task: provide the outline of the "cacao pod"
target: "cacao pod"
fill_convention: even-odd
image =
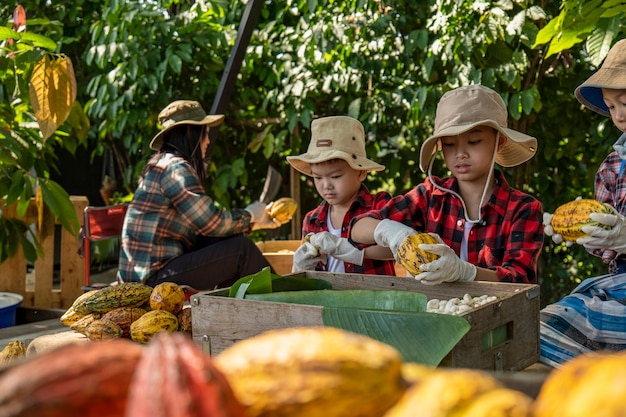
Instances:
[[[238,342],[224,350],[215,357],[215,363],[224,373],[232,386],[236,396],[246,408],[249,416],[298,417],[345,417],[378,416],[391,407],[402,395],[407,386],[401,375],[402,356],[391,346],[362,335],[331,327],[320,326],[316,327],[299,327],[271,330]]]
[[[67,326],[71,326],[84,317],[89,313],[83,311],[81,307],[87,299],[97,292],[99,290],[92,290],[84,293],[75,299],[73,303],[60,318],[61,323]],[[77,308],[81,310],[81,313],[76,310]]]
[[[136,366],[143,351],[142,346],[125,339],[118,339],[92,343],[70,344],[48,351],[29,356],[23,361],[9,368],[0,375],[0,416],[5,417],[66,417],[70,416],[93,417],[123,417],[125,413],[129,386]]]
[[[87,314],[95,312],[101,313],[105,313],[116,308],[127,306],[136,307],[140,307],[148,303],[152,291],[152,287],[139,283],[123,283],[121,284],[108,286],[101,289],[86,299],[83,304],[75,308],[77,312]]]
[[[147,345],[132,380],[126,417],[246,417],[245,409],[235,396],[226,377],[214,364],[210,356],[202,352],[192,340],[179,333],[159,333]]]
[[[571,201],[560,206],[554,211],[551,223],[554,233],[560,234],[564,240],[574,242],[578,239],[587,236],[582,231],[582,226],[597,226],[609,229],[610,227],[598,223],[590,219],[589,215],[594,212],[598,213],[615,214],[615,210],[609,205],[593,199],[580,199]]]
[[[4,366],[12,363],[25,357],[27,348],[25,343],[20,340],[13,340],[8,343],[0,352],[0,366]]]
[[[94,321],[98,319],[102,316],[100,313],[92,313],[86,315],[81,319],[76,322],[70,326],[70,329],[77,332],[82,334],[87,335],[87,329],[90,324]]]
[[[294,199],[286,197],[281,198],[272,203],[270,208],[269,215],[274,219],[281,223],[285,223],[291,220],[297,209],[297,203]]]
[[[412,385],[395,405],[385,413],[384,417],[440,416],[471,417],[507,415],[508,416],[530,417],[532,399],[523,393],[507,389],[496,379],[487,373],[479,370],[458,368],[459,369],[440,369],[422,376],[419,382]],[[512,414],[506,414],[510,409]]]
[[[177,316],[179,323],[179,331],[191,335],[192,333],[192,311],[190,307],[185,307],[179,312]]]
[[[417,233],[406,238],[399,247],[397,253],[397,260],[411,275],[415,276],[421,273],[420,266],[423,264],[431,262],[439,258],[439,256],[435,254],[419,249],[419,244],[436,244],[440,242],[434,237],[427,233]]]
[[[554,417],[613,416],[626,415],[626,404],[623,397],[626,384],[626,352],[618,352],[596,351],[591,353],[580,355],[564,363],[550,372],[542,385],[534,403],[534,417]]]
[[[130,335],[132,340],[141,343],[147,343],[156,334],[160,332],[174,332],[178,330],[179,323],[176,315],[164,310],[152,310],[147,312],[132,323],[130,327]]]
[[[153,310],[164,310],[176,315],[182,310],[185,302],[185,294],[182,288],[174,282],[163,282],[156,285],[152,291],[150,297],[150,308]]]
[[[146,310],[136,307],[121,307],[110,311],[104,314],[100,319],[110,321],[118,325],[122,329],[122,333],[121,337],[130,338],[130,327],[133,322],[146,313]]]
[[[88,325],[86,329],[85,334],[90,340],[95,341],[114,339],[122,337],[123,331],[121,327],[115,323],[108,320],[97,319]]]

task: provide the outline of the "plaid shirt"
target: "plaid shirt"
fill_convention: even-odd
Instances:
[[[349,221],[359,214],[365,213],[373,209],[381,208],[390,200],[390,195],[386,192],[379,192],[372,195],[365,185],[361,185],[361,189],[344,217],[341,229],[341,237],[348,238]],[[345,273],[377,274],[378,275],[395,275],[395,262],[392,260],[384,261],[364,258],[362,266],[344,262]],[[328,213],[330,205],[326,201],[322,201],[317,207],[306,214],[303,221],[302,237],[310,233],[316,233],[324,231],[328,231],[327,223]],[[316,270],[325,270],[325,266],[321,261],[316,268]]]
[[[614,207],[618,213],[626,215],[626,179],[622,173],[626,168],[626,161],[620,158],[617,152],[613,150],[605,159],[598,169],[595,179],[595,198],[599,201],[604,202]],[[618,259],[619,253],[612,250],[597,249],[588,251],[602,258],[603,262],[609,266],[609,272],[615,273],[617,269],[616,263],[624,257]]]
[[[537,283],[537,261],[543,245],[542,207],[538,200],[520,191],[510,188],[502,173],[495,170],[496,186],[490,200],[482,206],[483,223],[474,225],[469,234],[468,243],[468,261],[476,266],[494,270],[501,282]],[[392,198],[384,208],[357,217],[355,221],[367,216],[379,219],[389,219],[400,222],[419,231],[436,233],[459,255],[464,232],[465,220],[462,202],[450,193],[436,189],[428,178],[426,181],[405,194]],[[458,192],[458,183],[454,177],[442,179],[434,178],[443,187]]]
[[[119,264],[118,278],[127,282],[143,282],[153,273],[162,268],[169,260],[191,250],[198,234],[209,236],[227,236],[247,231],[251,217],[244,209],[222,211],[215,207],[211,198],[205,194],[204,189],[196,172],[186,160],[167,152],[149,170],[140,180],[127,212],[123,226]]]

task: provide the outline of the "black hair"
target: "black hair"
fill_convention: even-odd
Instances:
[[[163,143],[160,150],[150,160],[144,169],[143,174],[145,174],[150,166],[154,165],[165,153],[172,153],[187,160],[195,170],[201,181],[204,180],[205,174],[204,162],[202,156],[202,151],[200,148],[200,143],[203,137],[206,127],[202,125],[183,124],[173,128],[163,134]]]

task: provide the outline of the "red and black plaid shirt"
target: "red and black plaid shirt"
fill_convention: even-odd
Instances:
[[[469,234],[468,243],[468,261],[476,266],[494,270],[501,282],[530,283],[537,283],[537,263],[544,241],[542,218],[543,212],[540,202],[531,196],[520,191],[510,188],[502,173],[496,170],[494,175],[497,184],[491,197],[482,207],[483,222],[474,225]],[[419,231],[436,233],[459,255],[461,246],[465,224],[464,210],[460,200],[451,194],[437,189],[429,179],[405,194],[392,198],[383,208],[358,216],[354,221],[367,216],[379,219],[389,219],[400,222]],[[434,179],[440,186],[458,192],[458,184],[456,178]]]
[[[365,185],[361,185],[358,195],[351,205],[343,220],[341,230],[341,237],[348,238],[349,221],[356,216],[374,209],[382,208],[390,200],[391,196],[386,192],[379,192],[372,195]],[[327,224],[329,205],[326,201],[322,201],[315,209],[308,212],[305,216],[303,222],[302,235],[303,237],[310,233],[316,233],[329,230]],[[395,275],[395,262],[392,260],[387,261],[375,260],[364,258],[362,266],[344,262],[345,272],[350,273],[374,274],[383,275]],[[325,270],[325,265],[320,262],[315,270]]]

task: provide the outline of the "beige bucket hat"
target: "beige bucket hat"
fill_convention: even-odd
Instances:
[[[150,148],[156,151],[160,150],[163,143],[163,134],[176,126],[184,124],[199,125],[207,125],[211,127],[220,125],[224,119],[224,115],[207,115],[199,102],[187,100],[179,100],[171,103],[162,110],[158,116],[158,122],[161,127],[160,132],[156,134],[150,143]]]
[[[534,156],[537,146],[536,138],[514,130],[507,128],[508,113],[505,103],[498,93],[491,89],[481,85],[471,85],[462,87],[446,92],[441,98],[437,106],[434,133],[422,144],[420,154],[420,169],[426,173],[432,155],[441,148],[439,139],[443,137],[459,135],[481,125],[491,126],[506,137],[506,142],[497,153],[495,162],[504,167],[511,167],[521,164]]]
[[[618,41],[609,51],[608,54],[601,67],[591,76],[584,82],[576,88],[574,93],[577,99],[585,106],[593,111],[608,117],[610,116],[609,110],[604,102],[601,89],[603,88],[616,89],[626,89],[626,39]]]
[[[306,153],[296,156],[288,156],[287,160],[295,169],[308,176],[312,176],[311,164],[318,163],[334,159],[344,159],[354,170],[375,171],[382,171],[385,167],[366,158],[365,141],[365,135],[363,125],[356,119],[346,116],[330,116],[313,120],[311,124],[311,139]]]

